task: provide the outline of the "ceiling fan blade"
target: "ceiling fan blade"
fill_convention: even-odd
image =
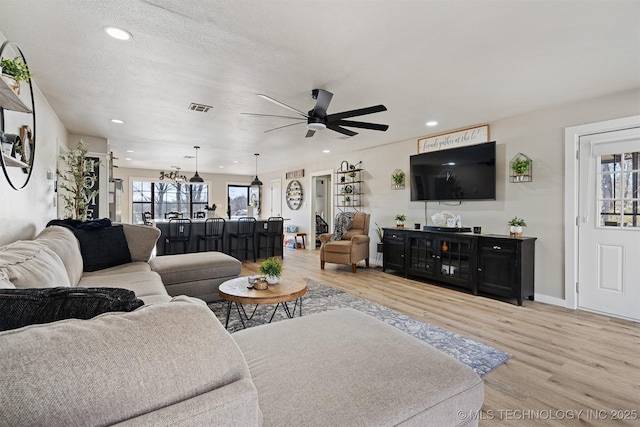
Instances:
[[[304,123],[305,123],[305,121],[301,121],[297,123],[294,123],[278,127],[274,128],[264,131],[265,133],[280,129],[292,126],[297,125]]]
[[[329,124],[328,122],[327,127],[327,128],[346,135],[351,137],[357,135],[358,133],[341,127],[333,123]]]
[[[376,106],[368,107],[359,109],[342,112],[328,115],[327,118],[327,122],[331,122],[345,118],[370,114],[385,111],[388,109],[383,105],[378,105]]]
[[[356,121],[342,120],[332,121],[331,124],[342,126],[353,127],[373,130],[382,131],[386,131],[389,126],[381,124],[373,123],[369,123]]]
[[[291,119],[296,120],[300,120],[300,118],[299,117],[295,117],[278,115],[265,114],[255,113],[243,113],[245,112],[241,113],[240,114],[244,115],[262,117],[274,117]]]
[[[315,132],[315,130],[309,129],[306,134],[305,137],[306,138],[308,138],[314,136]]]
[[[322,117],[326,116],[326,112],[333,95],[332,93],[322,89],[316,89],[311,92],[315,94],[317,90],[316,100],[317,99],[315,107],[313,109],[313,117]]]
[[[258,94],[258,96],[275,104],[290,110],[299,114],[303,117],[308,118],[307,114],[301,111],[287,105],[268,96],[263,94]]]

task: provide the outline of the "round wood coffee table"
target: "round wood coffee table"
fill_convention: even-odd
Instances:
[[[232,302],[235,303],[243,327],[246,327],[241,311],[248,320],[252,318],[258,306],[266,304],[276,304],[276,305],[269,321],[271,322],[279,306],[282,305],[288,318],[294,317],[296,307],[299,303],[299,315],[302,316],[302,297],[307,291],[307,286],[304,281],[280,280],[277,284],[269,285],[267,289],[263,290],[249,289],[248,276],[244,276],[226,281],[219,286],[219,294],[223,300],[227,301],[227,306],[225,328],[229,327],[228,326]],[[254,304],[257,305],[250,317],[247,315],[242,304]],[[286,302],[296,301],[292,311]]]

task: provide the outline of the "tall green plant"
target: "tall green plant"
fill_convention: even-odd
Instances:
[[[101,162],[86,159],[87,149],[87,145],[81,139],[77,144],[75,149],[71,149],[67,153],[60,155],[59,160],[65,166],[61,169],[57,169],[57,174],[60,179],[58,187],[62,190],[62,197],[64,201],[66,217],[83,221],[87,219],[89,203],[98,195],[99,190],[92,190],[95,184],[96,176],[94,172]]]

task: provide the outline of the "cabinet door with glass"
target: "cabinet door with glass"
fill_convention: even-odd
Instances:
[[[438,259],[440,263],[438,271],[439,279],[460,286],[473,289],[475,266],[475,245],[476,239],[459,236],[453,236],[439,235],[438,246],[439,250]]]
[[[438,239],[436,235],[425,233],[411,233],[408,238],[408,273],[410,274],[436,278],[439,264],[438,253]]]

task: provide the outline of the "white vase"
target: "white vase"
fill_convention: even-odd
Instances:
[[[278,283],[279,279],[278,277],[270,275],[266,275],[266,279],[268,284],[270,285],[274,285],[274,284]]]
[[[511,226],[510,229],[510,236],[515,237],[522,237],[522,233],[523,231],[522,226]]]

